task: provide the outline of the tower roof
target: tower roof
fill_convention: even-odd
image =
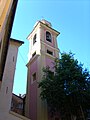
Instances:
[[[40,20],[42,21],[37,21],[34,26],[35,27],[36,26],[38,22],[42,22],[44,24],[49,27],[52,27],[51,23],[44,19]]]
[[[36,22],[32,31],[27,37],[28,40],[29,38],[29,37],[37,26],[40,24],[46,27],[47,27],[52,30],[58,35],[61,33],[57,31],[58,30],[53,29],[51,23],[44,19],[40,20],[42,21],[38,21]]]

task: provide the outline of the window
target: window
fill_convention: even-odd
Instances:
[[[53,52],[48,50],[47,49],[47,53],[51,55],[53,55]]]
[[[50,42],[52,42],[51,35],[47,30],[46,35],[46,40]]]
[[[36,40],[36,33],[33,38],[33,46],[35,44]]]
[[[14,55],[13,57],[13,63],[14,61]]]
[[[33,81],[37,80],[36,79],[36,71],[32,76]]]
[[[6,95],[8,92],[8,86],[6,89]]]
[[[32,55],[33,58],[36,54],[36,53],[35,51]]]
[[[13,108],[14,104],[13,106],[13,102],[11,102],[11,108]]]
[[[18,103],[16,108],[21,109],[23,109],[23,104],[22,103]]]

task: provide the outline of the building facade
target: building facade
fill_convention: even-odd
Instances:
[[[21,41],[19,41],[14,39],[10,39],[11,32],[14,19],[16,9],[18,0],[0,0],[0,120],[31,120],[23,116],[11,111],[11,105],[12,93],[14,78],[15,71],[16,65],[17,56],[18,52],[18,48],[24,43]]]
[[[11,108],[12,92],[14,80],[15,71],[17,58],[18,52],[19,47],[23,44],[23,42],[18,40],[12,39],[10,39],[8,51],[7,57],[6,61],[5,68],[3,76],[3,80],[1,81],[0,94],[0,120],[31,120],[27,118],[12,111],[11,112]]]
[[[0,0],[0,81],[1,83],[4,71],[5,64],[6,60],[7,54],[9,43],[9,41],[11,33],[13,23],[16,10],[18,0]]]
[[[20,94],[19,96],[13,93],[12,96],[11,107],[11,111],[12,111],[21,115],[24,115],[24,100],[22,96]]]
[[[48,113],[47,106],[45,101],[43,102],[40,97],[40,89],[38,87],[38,82],[42,79],[43,73],[42,71],[43,67],[49,66],[52,71],[53,69],[53,63],[55,59],[55,58],[59,58],[59,51],[57,43],[57,37],[59,34],[59,32],[52,28],[51,23],[45,20],[40,20],[42,21],[38,21],[35,25],[34,28],[27,38],[29,41],[29,46],[28,61],[27,66],[28,70],[27,81],[27,86],[26,103],[26,116],[30,118],[32,119],[30,120],[48,120]]]

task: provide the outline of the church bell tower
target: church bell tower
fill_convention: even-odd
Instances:
[[[59,51],[57,43],[57,37],[60,33],[54,29],[52,28],[51,23],[45,20],[41,20],[41,21],[36,22],[32,31],[28,36],[27,38],[29,41],[29,46],[28,61],[27,66],[28,70],[27,81],[27,87],[26,104],[26,113],[25,113],[27,117],[31,118],[31,120],[48,120],[48,114],[47,107],[46,103],[41,100],[40,95],[40,88],[38,88],[38,82],[42,79],[43,73],[42,71],[43,67],[48,66],[52,69],[53,65],[52,62],[56,59],[54,58],[59,58]]]

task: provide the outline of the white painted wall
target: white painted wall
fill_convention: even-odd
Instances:
[[[24,120],[22,116],[22,119],[21,117],[16,115],[17,114],[11,114],[12,112],[11,113],[9,112],[11,107],[12,93],[14,78],[16,63],[18,51],[19,46],[23,43],[20,43],[20,42],[13,40],[15,41],[11,40],[13,41],[10,41],[8,52],[6,61],[4,73],[1,85],[0,94],[0,120]]]

